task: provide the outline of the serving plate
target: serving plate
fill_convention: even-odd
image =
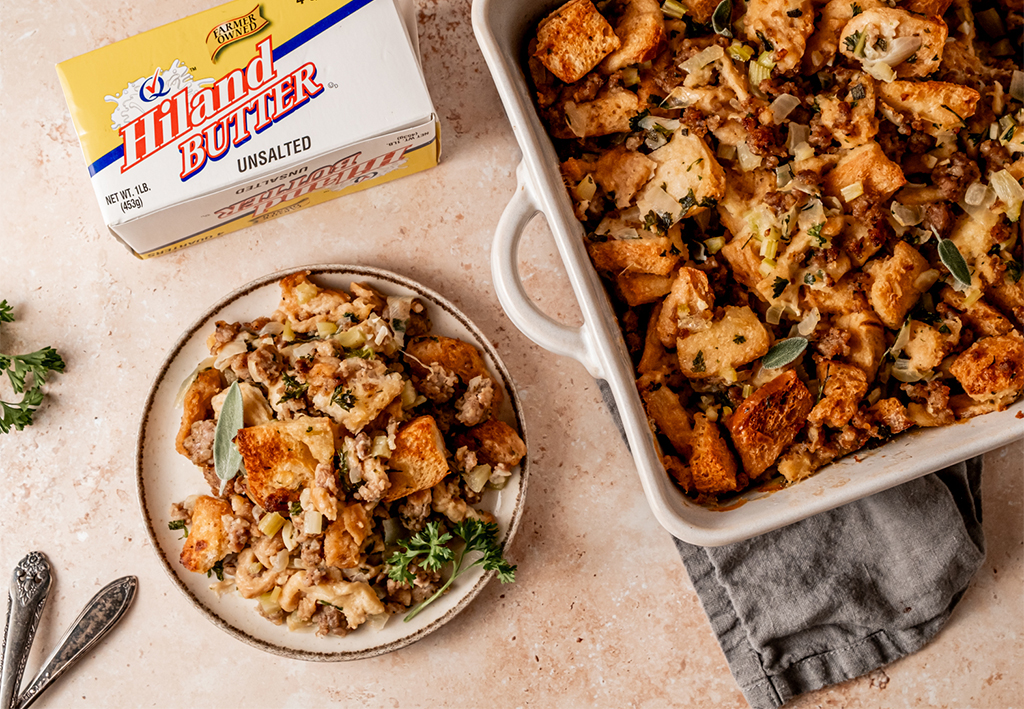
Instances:
[[[1019,401],[1005,411],[986,415],[953,426],[908,432],[882,447],[846,457],[793,486],[778,489],[777,484],[744,493],[717,510],[700,506],[682,494],[665,472],[635,384],[633,368],[608,296],[585,250],[583,232],[562,181],[557,154],[535,110],[523,66],[529,33],[540,20],[565,0],[526,0],[514,3],[498,0],[474,0],[472,14],[474,31],[523,155],[517,171],[518,185],[497,226],[490,260],[496,293],[511,321],[528,337],[547,350],[579,360],[595,378],[606,382],[612,405],[634,459],[646,499],[657,521],[676,538],[697,545],[716,546],[747,539],[867,496],[1024,437],[1024,401]],[[518,271],[519,244],[525,226],[539,213],[546,218],[585,322],[578,328],[558,323],[539,310],[527,294]]]
[[[289,632],[286,626],[274,625],[256,613],[257,600],[242,599],[235,591],[219,597],[208,587],[217,580],[185,570],[178,560],[182,545],[181,532],[168,529],[170,505],[196,493],[209,493],[199,469],[175,450],[174,442],[182,411],[174,404],[181,384],[208,354],[205,341],[217,321],[248,321],[274,312],[280,300],[279,280],[295,271],[309,271],[312,280],[322,286],[347,289],[351,282],[365,283],[390,296],[417,296],[427,307],[435,333],[471,342],[479,349],[489,369],[506,393],[498,418],[516,426],[529,446],[520,400],[508,372],[490,342],[471,321],[443,296],[408,278],[381,269],[347,265],[313,265],[269,274],[227,295],[212,306],[184,332],[171,349],[157,373],[145,403],[136,450],[136,476],[138,497],[148,536],[170,580],[203,615],[233,637],[265,651],[297,659],[316,661],[339,661],[363,658],[390,652],[422,638],[456,617],[479,593],[496,572],[485,572],[478,566],[461,575],[449,591],[406,624],[401,615],[392,616],[380,631],[364,626],[346,636],[318,638],[312,630]],[[520,520],[527,486],[529,455],[518,465],[504,490],[488,490],[480,506],[496,515],[502,547],[508,547]]]

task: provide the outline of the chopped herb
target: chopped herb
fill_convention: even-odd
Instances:
[[[863,84],[859,83],[850,88],[850,96],[855,100],[860,100],[866,98],[866,90]]]
[[[915,53],[911,55],[908,59],[905,60],[905,63],[912,64],[916,63],[917,59],[917,56],[916,51]]]
[[[646,109],[633,117],[629,121],[629,125],[630,131],[641,131],[644,129],[639,126],[640,121],[650,115],[650,111]]]
[[[1007,270],[1007,274],[1014,283],[1020,282],[1023,270],[1021,263],[1013,259],[1009,259],[1005,263]]]
[[[770,52],[774,50],[774,45],[761,31],[757,31],[756,35],[763,45],[765,50]]]
[[[734,335],[733,342],[737,344],[742,344],[746,342],[746,339],[744,335],[740,334],[735,336]]]
[[[804,283],[807,285],[812,285],[816,282],[816,278],[812,273],[807,273],[804,277]]]
[[[364,347],[358,349],[347,351],[347,357],[354,357],[362,359],[371,360],[375,359],[376,354],[373,349],[364,346]]]
[[[983,140],[984,140],[986,135],[985,132],[980,132],[976,133],[970,133],[967,138],[976,146]]]
[[[180,530],[184,533],[181,539],[184,539],[188,537],[188,531],[185,520],[173,520],[168,523],[169,530]]]
[[[762,368],[775,369],[780,368],[796,360],[806,349],[809,341],[803,337],[792,337],[780,341],[770,348],[761,361]]]
[[[844,43],[849,51],[854,54],[860,42],[863,33],[859,31],[849,35],[844,39]]]
[[[359,321],[357,317],[354,313],[350,312],[345,312],[343,315],[344,318],[354,323],[358,323]]]
[[[697,205],[697,201],[695,197],[693,189],[689,189],[687,196],[679,200],[682,209],[681,213],[685,215],[694,207]]]
[[[863,10],[858,4],[854,3],[851,6],[852,12],[852,16],[855,17],[863,12]]]
[[[294,377],[286,373],[281,376],[285,386],[285,390],[280,399],[281,402],[303,398],[308,388],[308,384],[299,381]]]
[[[706,365],[703,351],[699,350],[692,362],[692,371],[696,373],[702,373],[706,371]]]
[[[950,334],[951,331],[949,327],[944,323],[938,328],[939,332],[943,334]]]
[[[957,281],[964,285],[970,286],[971,282],[971,275],[966,263],[955,243],[948,239],[939,242],[937,249],[940,259]]]
[[[875,49],[883,52],[887,50],[887,42],[883,37],[879,36],[876,40],[873,45]]]
[[[777,276],[773,284],[772,289],[773,297],[778,298],[790,283],[788,279],[785,279]]]
[[[1011,141],[1015,133],[1016,125],[1010,125],[1006,132],[1000,137],[1000,142],[1007,142]]]
[[[808,231],[808,235],[814,239],[815,239],[815,245],[820,248],[820,247],[824,246],[826,239],[820,234],[824,225],[824,222],[813,225]]]
[[[699,206],[704,208],[713,209],[718,206],[718,200],[712,197],[705,197],[700,200]]]
[[[208,577],[215,574],[219,581],[223,581],[224,579],[223,560],[221,560],[216,562],[213,566],[207,573]]]
[[[337,405],[347,411],[352,409],[356,402],[356,398],[350,389],[343,388],[343,385],[338,385],[333,392],[331,399],[331,404]]]
[[[672,244],[669,249],[669,253],[674,256],[682,254],[681,253],[681,251],[677,248],[675,244]]]
[[[946,104],[941,104],[941,107],[945,109],[954,115],[960,122],[962,127],[966,127],[966,123],[963,118],[959,114]]]
[[[732,13],[733,11],[732,0],[722,0],[717,6],[711,18],[712,24],[712,28],[715,33],[732,39],[733,35],[731,28]]]
[[[691,163],[687,168],[687,172],[690,172],[694,166],[701,164],[704,160],[704,158],[698,158],[698,159]]]
[[[289,512],[291,516],[296,516],[302,513],[303,509],[300,502],[292,501],[289,506]]]
[[[392,329],[396,332],[405,332],[407,328],[407,324],[406,320],[395,318],[391,321]]]
[[[504,584],[514,582],[516,567],[503,558],[502,551],[497,538],[498,528],[496,524],[468,518],[452,526],[451,533],[441,531],[439,522],[428,523],[422,531],[398,543],[402,550],[394,552],[387,560],[387,573],[389,578],[400,583],[413,584],[416,574],[408,567],[414,563],[421,568],[436,572],[449,562],[452,566],[452,571],[447,581],[431,596],[411,610],[404,620],[409,622],[425,607],[445,593],[458,576],[475,566],[482,566],[485,571],[496,571],[499,581]],[[465,545],[457,555],[447,544],[453,540],[453,535],[463,540]],[[471,563],[464,566],[466,555],[477,551],[481,556]]]

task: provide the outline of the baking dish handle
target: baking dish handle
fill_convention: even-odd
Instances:
[[[555,321],[539,309],[526,292],[518,269],[518,255],[521,238],[529,221],[541,211],[534,200],[527,182],[522,179],[522,165],[520,165],[517,190],[503,212],[496,228],[491,255],[491,267],[497,296],[508,317],[519,330],[535,343],[554,354],[571,357],[583,364],[591,375],[598,379],[604,378],[592,349],[588,344],[590,340],[586,326],[571,327]]]

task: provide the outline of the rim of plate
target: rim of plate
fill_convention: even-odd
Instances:
[[[417,293],[429,301],[432,306],[440,307],[470,332],[487,354],[508,394],[518,429],[529,452],[529,442],[520,397],[507,368],[491,342],[469,318],[441,294],[408,277],[381,268],[346,264],[315,264],[290,268],[263,276],[229,293],[204,311],[178,338],[169,350],[155,375],[147,395],[137,436],[135,456],[136,492],[147,536],[165,572],[190,603],[215,625],[237,639],[258,649],[293,659],[321,662],[336,662],[374,657],[394,651],[416,642],[446,624],[471,603],[496,574],[494,570],[484,572],[473,587],[468,589],[451,609],[425,626],[399,639],[361,650],[322,652],[298,649],[275,644],[253,636],[223,619],[188,588],[177,574],[155,534],[152,518],[146,500],[143,462],[146,432],[155,397],[172,364],[186,344],[201,330],[207,327],[220,311],[236,300],[299,271],[308,271],[311,277],[319,275],[369,277],[388,282]],[[501,549],[507,549],[514,537],[521,520],[529,473],[529,453],[520,461],[520,480],[514,506]]]

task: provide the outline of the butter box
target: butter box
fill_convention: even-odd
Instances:
[[[440,151],[439,127],[412,41],[393,0],[236,0],[60,63],[56,67],[80,141],[104,221],[113,234],[141,259],[156,256],[437,165]]]

